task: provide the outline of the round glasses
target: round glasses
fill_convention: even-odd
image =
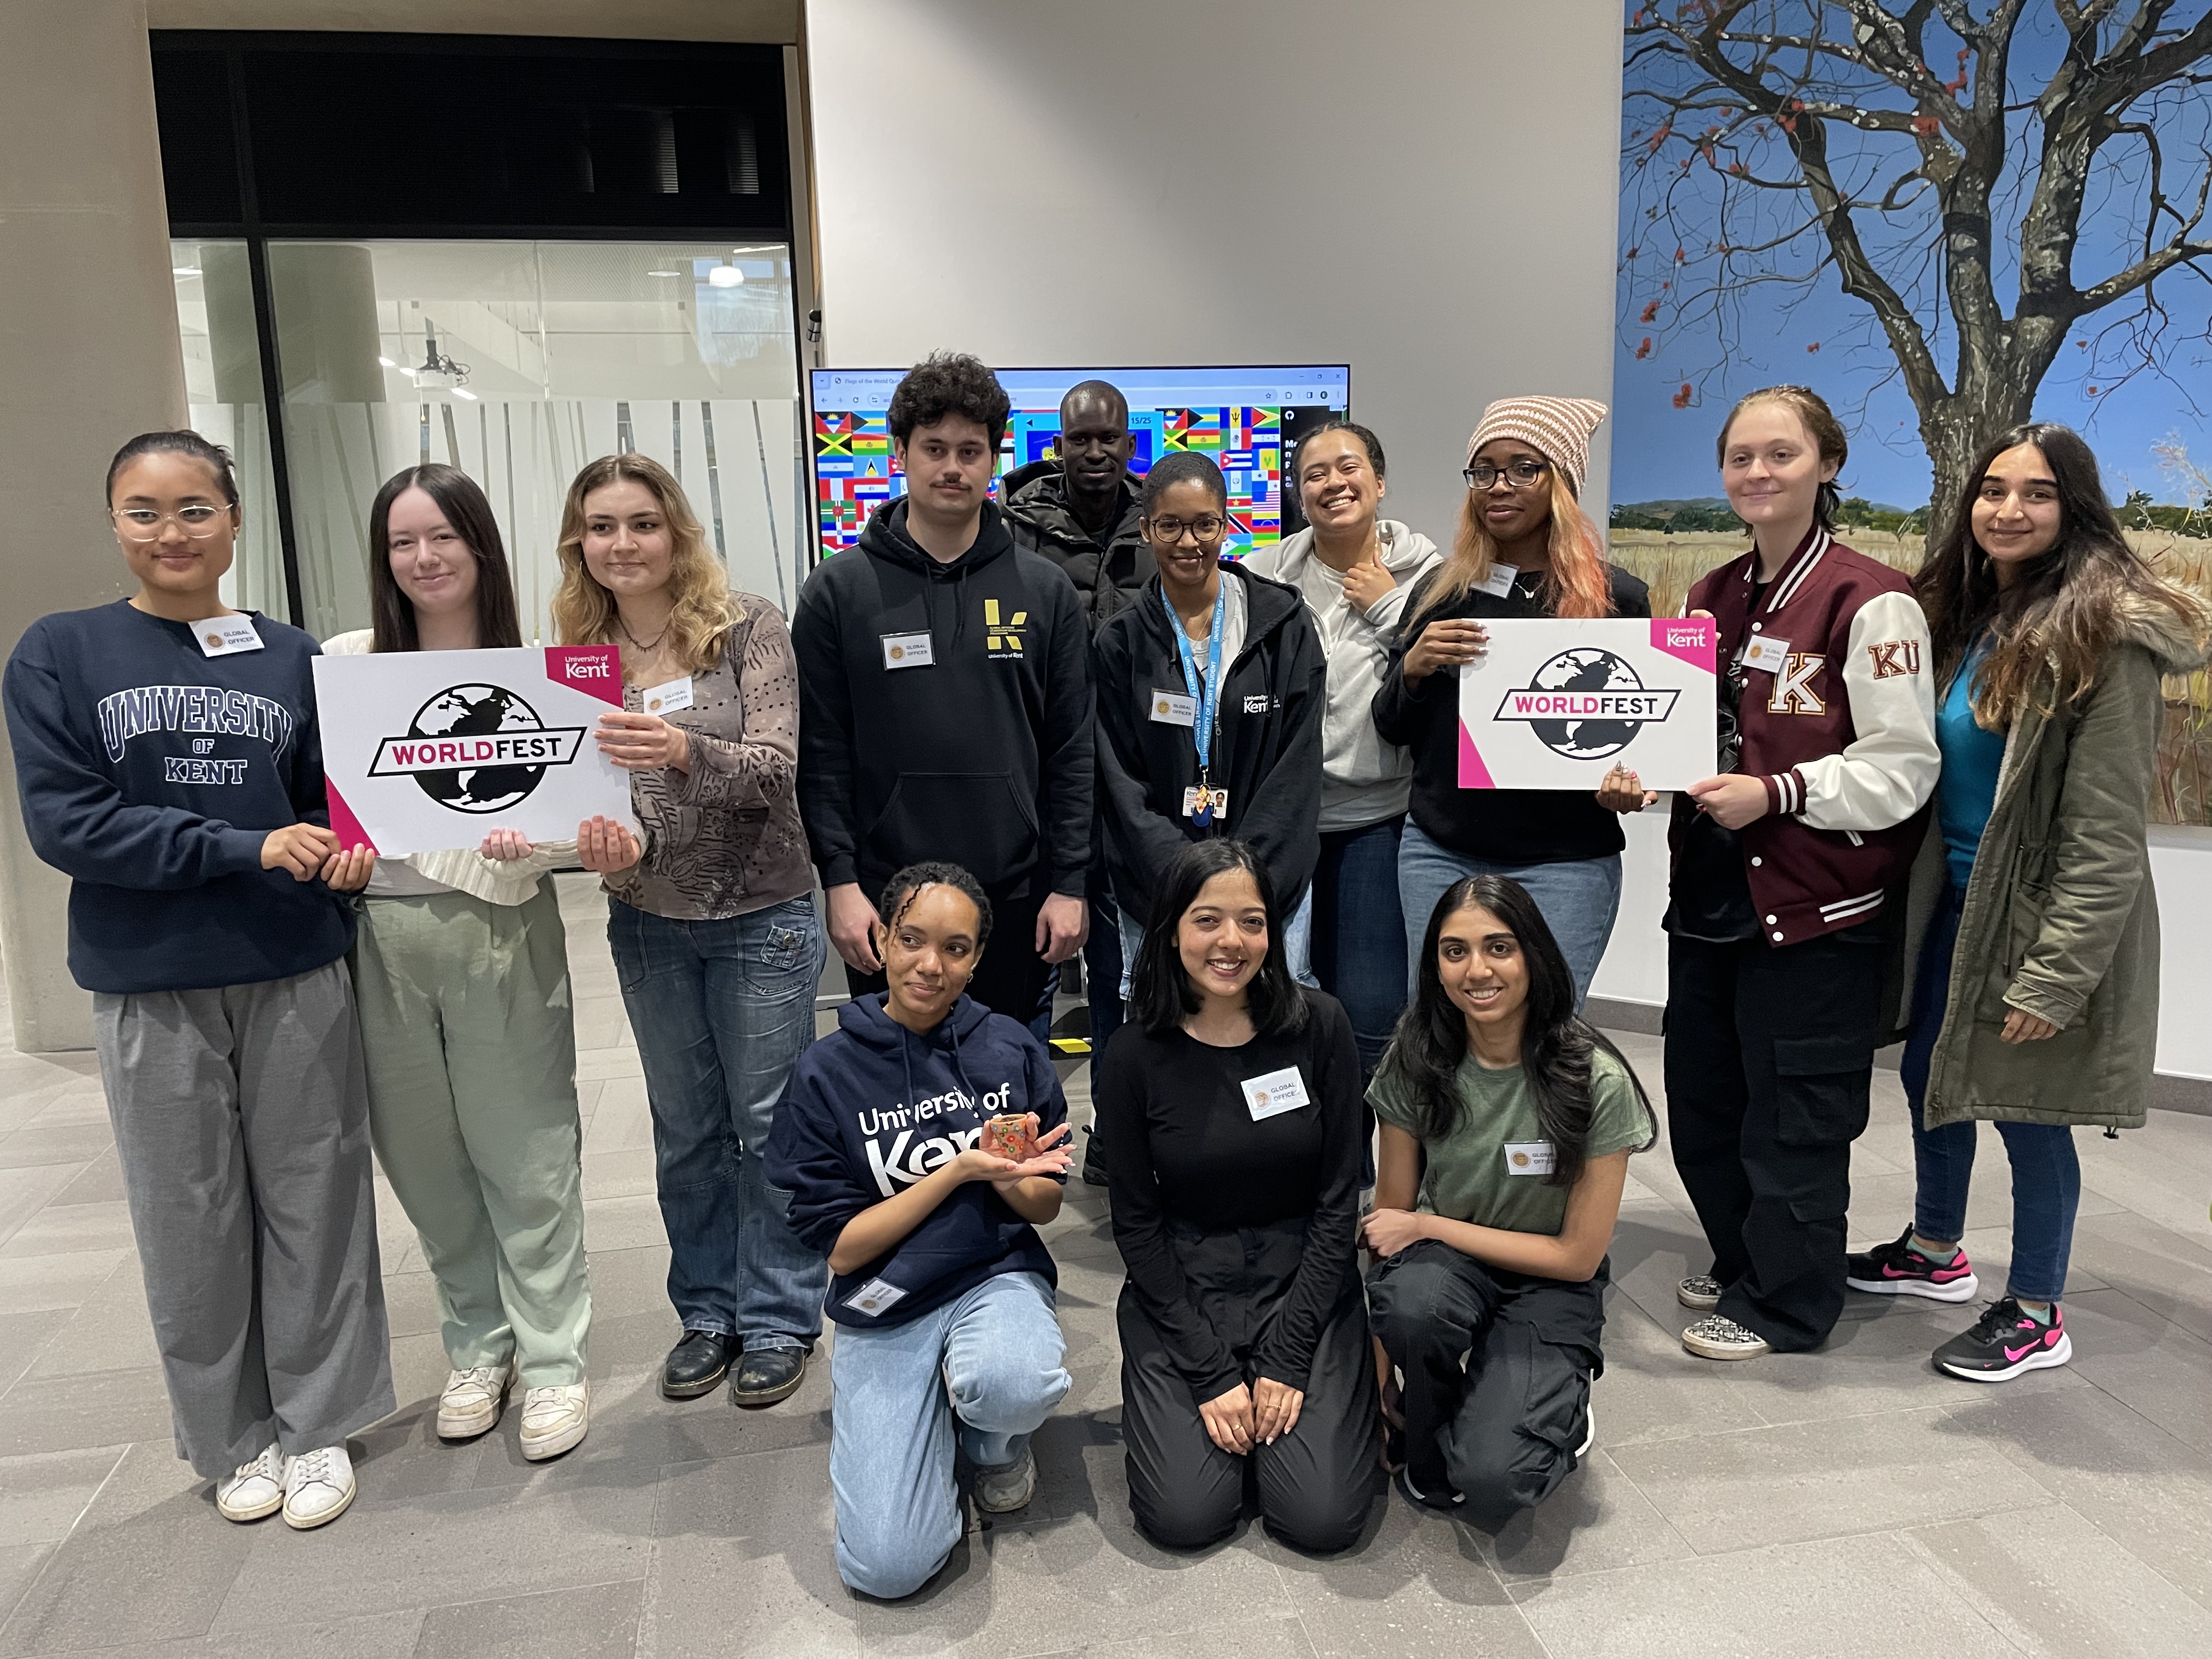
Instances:
[[[1156,539],[1170,545],[1179,543],[1187,532],[1194,535],[1200,543],[1211,542],[1224,533],[1228,521],[1223,517],[1207,514],[1188,520],[1172,517],[1159,517],[1147,521],[1149,533]]]
[[[157,541],[164,521],[174,522],[184,535],[193,539],[204,539],[215,535],[231,509],[193,503],[168,514],[149,508],[112,509],[111,516],[125,539],[142,544]]]
[[[1516,489],[1532,487],[1549,469],[1549,462],[1517,459],[1503,468],[1484,462],[1478,462],[1465,467],[1462,476],[1470,488],[1478,490],[1490,490],[1502,477],[1507,480],[1510,488]]]

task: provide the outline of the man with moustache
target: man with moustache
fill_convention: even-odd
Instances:
[[[969,355],[939,353],[916,366],[896,387],[889,407],[890,435],[908,490],[875,512],[854,549],[820,565],[804,588],[793,624],[801,707],[798,786],[800,812],[828,901],[830,934],[855,996],[884,988],[873,939],[877,899],[893,872],[917,861],[957,862],[980,879],[991,902],[994,927],[968,989],[976,1001],[1047,1035],[1050,1018],[1037,1013],[1048,975],[1084,945],[1094,811],[1089,632],[1077,590],[1053,561],[1014,544],[1003,512],[987,498],[1011,404],[992,371]]]

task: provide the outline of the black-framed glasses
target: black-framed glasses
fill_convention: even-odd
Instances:
[[[1187,520],[1173,517],[1160,517],[1146,520],[1148,532],[1154,539],[1170,545],[1181,542],[1186,533],[1193,534],[1201,544],[1212,541],[1221,536],[1227,528],[1228,520],[1220,516],[1207,514]]]
[[[1550,462],[1520,459],[1502,468],[1486,462],[1476,462],[1464,468],[1462,476],[1470,489],[1485,491],[1492,489],[1501,477],[1506,479],[1510,488],[1517,489],[1531,487],[1549,470]]]

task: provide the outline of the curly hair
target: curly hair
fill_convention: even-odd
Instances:
[[[1144,477],[1139,495],[1140,514],[1148,520],[1161,494],[1176,483],[1194,481],[1207,489],[1226,513],[1228,497],[1225,480],[1218,465],[1209,456],[1199,451],[1173,451],[1157,460]]]
[[[665,517],[672,544],[667,585],[674,602],[668,635],[677,663],[689,674],[707,674],[719,662],[726,636],[743,614],[730,589],[728,573],[706,541],[705,533],[679,485],[663,466],[645,455],[631,453],[603,457],[588,463],[571,483],[563,508],[557,549],[562,579],[550,605],[556,634],[562,645],[611,644],[617,609],[613,595],[591,575],[581,552],[586,525],[585,502],[591,494],[617,482],[635,481],[653,495]]]
[[[946,861],[929,860],[909,865],[895,873],[882,890],[878,910],[885,927],[895,927],[916,896],[927,885],[945,885],[967,896],[977,912],[978,922],[975,948],[979,957],[989,939],[993,921],[992,905],[977,879],[963,867]]]
[[[910,369],[894,391],[888,408],[888,426],[894,443],[902,447],[916,428],[934,425],[951,415],[963,417],[984,427],[994,450],[1003,441],[1011,410],[1011,400],[991,369],[975,356],[963,353],[936,352]]]

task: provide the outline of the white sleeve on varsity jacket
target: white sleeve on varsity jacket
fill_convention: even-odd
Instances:
[[[1853,618],[1841,675],[1856,737],[1844,750],[1802,763],[1780,780],[1783,806],[1810,828],[1832,831],[1873,831],[1889,828],[1909,818],[1931,799],[1941,766],[1936,733],[1933,663],[1928,625],[1917,601],[1905,593],[1883,592],[1865,601]]]

